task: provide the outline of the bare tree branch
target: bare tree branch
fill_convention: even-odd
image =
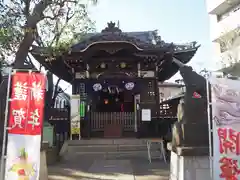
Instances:
[[[39,33],[37,29],[35,36],[35,42],[39,45],[37,46],[44,47],[44,40],[43,42],[41,35],[40,37]]]

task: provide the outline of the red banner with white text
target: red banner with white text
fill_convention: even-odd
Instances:
[[[44,112],[44,101],[46,81],[45,75],[41,73],[37,72],[33,72],[17,72],[12,75],[11,91],[9,112],[8,131],[7,155],[6,166],[5,180],[11,180],[28,179],[37,180],[39,179],[40,157],[41,137],[43,120]]]
[[[43,115],[45,83],[45,76],[40,73],[34,73],[18,72],[12,76],[12,90],[10,107],[9,116],[9,133],[16,134],[37,135],[41,134]]]

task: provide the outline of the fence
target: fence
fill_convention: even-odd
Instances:
[[[91,131],[103,131],[105,126],[109,124],[116,124],[120,125],[123,129],[123,131],[134,131],[134,113],[132,112],[91,112],[90,116],[91,124]]]
[[[53,142],[56,147],[60,150],[65,140],[68,140],[70,136],[70,108],[66,107],[67,108],[51,108],[49,114],[50,114],[49,123],[54,126],[54,140]]]

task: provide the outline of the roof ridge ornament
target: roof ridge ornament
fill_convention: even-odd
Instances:
[[[107,22],[107,27],[100,32],[105,33],[117,33],[115,32],[120,33],[122,32],[121,29],[120,30],[117,26],[116,28],[116,23],[115,23],[111,21],[108,23]]]
[[[173,44],[175,45],[175,49],[173,50],[178,51],[184,51],[193,49],[197,49],[201,46],[195,41],[193,41],[193,42],[181,44]]]

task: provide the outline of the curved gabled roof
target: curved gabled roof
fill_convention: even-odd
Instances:
[[[149,54],[158,56],[160,54],[170,53],[172,58],[172,56],[180,61],[185,64],[188,63],[195,54],[199,46],[194,42],[187,44],[182,44],[166,43],[162,41],[160,36],[158,36],[156,31],[130,32],[122,32],[119,28],[115,27],[115,23],[109,23],[107,28],[106,28],[100,33],[93,33],[89,34],[78,43],[72,46],[66,54],[70,56],[75,53],[79,57],[83,56],[83,55],[87,49],[92,47],[101,48],[101,46],[94,46],[100,44],[105,44],[107,43],[111,45],[116,44],[124,48],[126,44],[130,45],[134,47],[134,51],[139,54],[144,56]],[[31,52],[34,57],[44,66],[60,78],[68,82],[70,82],[74,79],[74,75],[71,67],[68,65],[63,56],[53,57],[56,59],[52,61],[45,61],[49,56],[48,51],[44,48],[33,46]],[[168,58],[168,60],[164,59],[159,59],[159,68],[158,77],[159,81],[164,81],[172,77],[180,68]]]
[[[32,52],[31,52],[33,56],[39,62],[47,69],[49,70],[57,76],[62,79],[68,82],[74,81],[73,80],[74,76],[72,73],[70,68],[65,64],[63,59],[60,56],[57,60],[49,61],[45,61],[48,56],[47,54],[41,54],[39,51],[39,47],[33,47]],[[174,62],[170,61],[165,61],[167,62],[162,63],[160,67],[159,68],[158,77],[159,81],[164,81],[170,78],[178,72],[179,68]],[[189,62],[195,54],[198,48],[199,47],[196,47],[189,50],[185,50],[184,52],[183,50],[174,53],[174,57],[176,58],[180,61],[185,64]]]
[[[110,31],[109,29],[109,31],[100,33],[93,33],[89,34],[86,36],[79,42],[71,47],[71,49],[73,52],[77,52],[86,50],[88,46],[97,42],[110,42],[112,41],[117,42],[115,41],[122,42],[126,42],[131,43],[137,46],[139,49],[154,48],[156,44],[156,41],[153,34],[157,32],[153,31],[133,32],[132,32]]]
[[[84,51],[93,44],[97,43],[114,42],[127,42],[132,44],[138,48],[139,49],[149,49],[170,45],[160,40],[162,39],[157,35],[157,31],[156,30],[152,31],[148,31],[130,32],[122,32],[119,28],[115,26],[115,23],[111,22],[110,22],[106,28],[99,33],[92,33],[85,35],[85,37],[79,42],[71,47],[72,52],[82,52]]]
[[[83,52],[88,49],[91,45],[98,43],[117,42],[125,42],[130,43],[137,47],[137,49],[141,49],[141,50],[150,48],[154,48],[156,46],[150,41],[152,40],[148,37],[149,33],[142,32],[144,33],[136,35],[133,36],[133,34],[118,32],[107,32],[105,33],[101,33],[95,34],[91,36],[88,36],[88,38],[84,38],[83,40],[76,44],[71,47],[71,51],[74,52]]]
[[[174,63],[175,62],[170,61],[163,63],[163,64],[158,74],[158,77],[159,81],[164,81],[169,79],[176,74],[179,70],[179,66]],[[184,51],[184,48],[174,52],[173,57],[177,59],[181,62],[185,64],[187,64],[193,57],[197,51],[200,46],[196,46],[195,48],[194,46],[190,49],[185,49]],[[179,47],[183,45],[178,45]],[[164,76],[161,75],[165,74],[164,75]]]

